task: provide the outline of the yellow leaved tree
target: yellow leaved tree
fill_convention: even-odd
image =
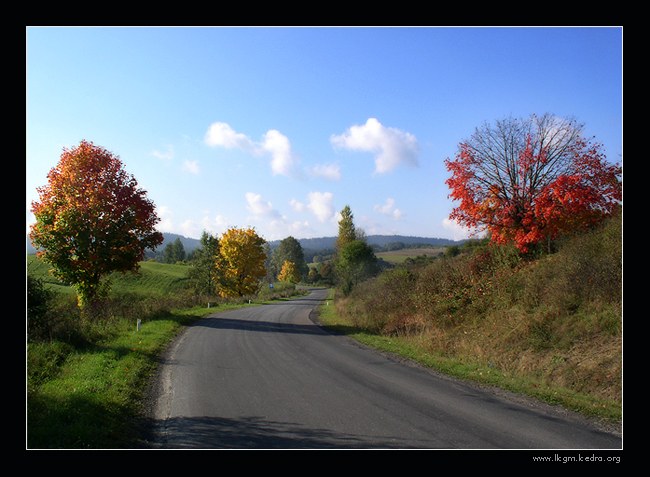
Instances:
[[[259,289],[260,280],[266,276],[265,262],[266,256],[264,249],[265,240],[259,236],[253,228],[242,229],[236,228],[230,228],[222,236],[219,241],[219,249],[215,261],[215,272],[218,294],[223,297],[239,297],[255,293]]]
[[[293,261],[285,260],[281,270],[277,277],[279,281],[289,282],[295,284],[299,282],[301,277],[298,269]]]

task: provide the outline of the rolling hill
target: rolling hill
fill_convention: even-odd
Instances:
[[[440,247],[456,245],[462,242],[448,239],[411,236],[393,235],[369,235],[366,238],[369,245],[375,246],[385,250],[396,250],[404,248],[423,247],[431,246],[436,247]],[[164,239],[161,245],[156,248],[156,252],[162,252],[167,245],[179,238],[187,254],[200,247],[200,240],[177,234],[165,232],[163,235]],[[336,237],[323,237],[319,238],[314,238],[298,239],[303,249],[312,251],[333,250],[335,247]],[[26,253],[31,254],[36,253],[36,249],[32,245],[27,236],[26,245]],[[268,242],[272,249],[278,246],[281,240],[276,240]],[[149,257],[154,254],[148,254]]]

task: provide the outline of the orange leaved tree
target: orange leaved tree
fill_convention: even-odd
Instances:
[[[218,244],[218,250],[215,261],[215,272],[218,294],[223,297],[239,297],[255,293],[259,288],[260,280],[266,276],[265,262],[266,256],[264,248],[265,240],[259,236],[253,228],[244,229],[230,228],[220,238]]]
[[[488,231],[493,241],[499,243],[514,243],[520,251],[525,252],[538,243],[551,241],[560,235],[580,230],[595,225],[615,210],[622,199],[621,167],[607,162],[600,146],[582,137],[582,126],[573,121],[547,114],[523,120],[509,118],[477,129],[471,138],[459,144],[459,150],[454,160],[446,159],[445,164],[451,175],[446,181],[451,191],[449,197],[461,203],[452,210],[450,218],[467,227]]]
[[[137,270],[147,248],[153,248],[163,242],[162,234],[154,228],[158,221],[154,205],[146,196],[146,191],[139,188],[136,179],[125,171],[119,158],[103,148],[84,140],[74,149],[64,149],[59,162],[48,174],[48,184],[37,189],[40,199],[32,202],[32,211],[36,219],[30,230],[30,238],[34,246],[40,249],[39,255],[53,266],[53,273],[61,280],[72,285],[77,291],[79,307],[85,309],[97,299],[103,277],[115,271],[123,272]]]

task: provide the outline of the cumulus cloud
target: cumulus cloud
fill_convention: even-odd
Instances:
[[[307,207],[316,217],[320,222],[324,222],[334,217],[335,216],[335,212],[333,204],[333,194],[330,192],[310,192],[308,195],[308,202]]]
[[[389,197],[383,205],[375,205],[374,208],[375,210],[384,215],[390,216],[396,220],[398,220],[404,215],[399,209],[395,207],[395,200]]]
[[[264,134],[263,140],[261,144],[262,149],[271,155],[271,170],[274,175],[281,175],[290,176],[295,174],[295,168],[299,162],[297,158],[292,152],[290,143],[288,138],[278,131],[273,129],[268,131]]]
[[[253,215],[252,219],[256,221],[260,226],[260,230],[264,230],[266,240],[274,240],[284,238],[288,235],[295,235],[300,236],[311,235],[313,231],[308,220],[293,220],[293,221],[273,207],[272,203],[264,199],[260,194],[250,192],[245,195],[247,203],[247,208]],[[298,208],[302,212],[308,207],[303,204],[293,199],[290,203],[294,209]]]
[[[402,164],[417,166],[418,162],[417,158],[419,151],[417,139],[413,134],[395,128],[383,126],[376,118],[369,118],[364,125],[353,125],[343,134],[331,136],[330,141],[334,147],[355,151],[372,152],[375,157],[375,173],[385,173],[393,170]]]
[[[289,203],[293,210],[297,212],[303,212],[305,209],[305,204],[297,200],[292,198]]]
[[[156,206],[156,212],[160,220],[156,228],[161,232],[171,232],[174,226],[173,221],[173,213],[168,206]]]
[[[340,166],[337,164],[318,164],[320,165],[313,166],[310,170],[310,174],[315,177],[323,178],[328,180],[337,181],[341,179],[341,175]]]
[[[263,217],[280,217],[280,214],[273,207],[271,202],[266,201],[262,198],[261,194],[257,194],[252,192],[245,193],[245,196],[248,210],[252,212],[254,216]]]
[[[473,235],[476,231],[463,226],[452,220],[447,217],[442,222],[442,227],[450,233],[453,240],[461,240],[469,238]]]
[[[235,132],[229,124],[222,122],[215,122],[209,126],[205,136],[205,143],[210,146],[215,147],[220,146],[228,149],[237,148],[252,151],[255,149],[255,144],[245,134]]]
[[[221,122],[215,122],[209,126],[204,139],[206,144],[212,147],[221,147],[229,149],[239,149],[251,154],[258,156],[269,156],[272,173],[276,175],[292,176],[296,174],[299,158],[293,153],[289,139],[279,131],[274,129],[269,130],[263,135],[262,140],[258,142],[254,141],[244,134],[235,131],[229,124]]]

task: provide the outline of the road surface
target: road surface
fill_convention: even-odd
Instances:
[[[468,383],[440,376],[424,368],[407,364],[357,344],[347,337],[327,332],[310,320],[310,314],[326,295],[326,290],[314,290],[307,296],[290,301],[219,313],[200,320],[186,329],[171,347],[160,370],[159,393],[155,405],[154,446],[164,448],[217,448],[262,449],[295,448],[380,449],[403,448],[438,449],[622,449],[621,437],[605,432],[570,414],[545,405],[531,405],[520,399],[512,399]]]

